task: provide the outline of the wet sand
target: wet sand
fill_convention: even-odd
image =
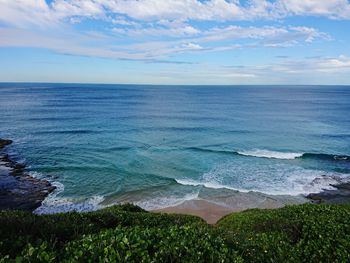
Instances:
[[[320,203],[335,203],[339,204],[346,203],[350,203],[350,183],[344,183],[337,185],[331,185],[335,188],[332,190],[324,190],[319,193],[315,193],[304,196],[280,196],[266,195],[261,193],[253,192],[244,193],[240,192],[231,193],[223,188],[217,195],[213,195],[210,200],[200,199],[188,200],[178,205],[156,210],[153,212],[188,214],[198,216],[202,218],[211,224],[215,224],[219,219],[228,214],[241,211],[252,208],[269,209],[278,208],[292,204],[299,204],[307,202]]]
[[[153,210],[153,212],[186,214],[198,216],[202,218],[210,224],[214,224],[225,215],[235,212],[237,212],[253,208],[267,209],[278,208],[292,204],[299,204],[309,202],[309,200],[302,196],[274,196],[253,192],[243,193],[238,191],[233,193],[223,189],[217,189],[221,192],[221,196],[214,196],[209,200],[199,198],[185,201],[178,205],[161,209]]]
[[[232,208],[229,208],[212,203],[205,200],[190,200],[178,205],[173,207],[169,207],[162,209],[152,211],[154,212],[169,213],[184,214],[198,216],[204,219],[210,224],[215,224],[218,220],[224,216],[233,212],[237,212],[241,210],[236,210]]]

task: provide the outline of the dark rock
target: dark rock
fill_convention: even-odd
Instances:
[[[314,203],[322,203],[323,201],[321,197],[319,196],[317,195],[319,194],[317,194],[312,193],[308,195],[307,198],[309,199]]]
[[[13,165],[13,171],[12,169],[11,175],[15,176],[19,176],[23,175],[24,171],[25,165],[16,163],[16,164]]]
[[[342,183],[344,184],[334,185],[330,185],[338,189],[342,189],[349,190],[350,192],[350,183]]]
[[[13,141],[8,139],[0,139],[0,149],[1,149],[7,145],[12,144]]]
[[[307,195],[306,198],[307,198],[311,200],[311,202],[318,203],[350,203],[350,183],[342,183],[335,185],[330,185],[336,189],[332,190],[323,190],[322,192],[318,193],[312,193]]]
[[[4,168],[0,174],[0,209],[4,209],[27,210],[32,211],[39,207],[44,199],[56,188],[48,181],[35,178],[26,173],[24,164],[20,164],[14,161],[6,154],[0,156],[0,165]],[[0,140],[0,146],[10,144],[12,140]]]

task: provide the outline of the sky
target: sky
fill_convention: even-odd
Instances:
[[[346,0],[49,0],[0,0],[0,82],[45,82],[147,84],[189,84],[200,85],[281,84],[298,85],[311,84],[334,85],[350,85],[350,2]]]

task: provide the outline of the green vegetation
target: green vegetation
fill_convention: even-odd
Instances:
[[[221,219],[218,223],[226,240],[230,242],[230,248],[236,251],[248,262],[350,262],[350,205],[323,205],[305,204],[297,206],[290,206],[279,209],[262,210],[254,209],[239,213],[229,215]]]
[[[281,209],[267,210],[254,209],[239,213],[234,213],[223,218],[214,226],[207,225],[201,218],[190,216],[149,213],[136,206],[130,205],[120,205],[89,213],[69,213],[40,216],[18,211],[0,211],[0,262],[103,262],[350,262],[350,205],[318,205],[306,204],[299,206],[289,206]]]

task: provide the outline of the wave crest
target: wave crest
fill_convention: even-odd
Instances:
[[[204,182],[187,179],[175,179],[176,182],[181,185],[194,186],[203,186],[207,188],[216,189],[227,189],[235,191],[245,192],[249,192],[249,190],[239,189],[235,188],[225,185],[220,184],[215,182]]]
[[[303,155],[303,153],[283,152],[255,149],[257,150],[243,151],[238,151],[237,153],[241,155],[248,156],[257,157],[270,158],[279,159],[283,159],[290,160],[302,157]]]
[[[323,153],[314,153],[292,152],[285,152],[275,151],[263,149],[258,149],[237,151],[232,151],[224,149],[215,149],[196,147],[190,147],[185,149],[187,149],[195,151],[213,153],[223,154],[238,155],[251,157],[266,158],[275,159],[292,160],[300,158],[303,159],[317,159],[322,160],[335,161],[350,162],[350,156],[346,155],[329,154]]]

